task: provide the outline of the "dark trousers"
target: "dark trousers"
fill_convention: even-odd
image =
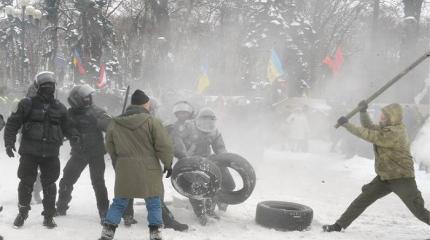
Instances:
[[[18,177],[20,181],[18,188],[18,198],[20,211],[25,213],[30,210],[30,204],[32,196],[33,186],[36,180],[38,173],[38,167],[41,173],[40,177],[43,191],[43,199],[42,203],[44,208],[43,215],[48,216],[52,216],[55,214],[56,186],[56,181],[58,180],[60,173],[60,162],[58,156],[42,158],[42,157],[25,154],[21,156],[18,171]]]
[[[215,196],[214,198],[210,199],[199,200],[193,199],[189,199],[192,206],[194,212],[197,217],[199,217],[208,213],[210,213],[214,211],[215,207],[218,203]],[[233,178],[230,172],[229,172],[228,168],[220,168],[222,176],[222,182],[221,186],[222,190],[227,191],[232,191],[236,188],[235,183]]]
[[[72,156],[68,162],[63,170],[63,176],[60,181],[59,188],[59,196],[57,204],[58,209],[67,210],[69,206],[68,205],[72,198],[72,193],[74,184],[76,183],[85,167],[88,165],[89,166],[91,182],[94,190],[97,203],[98,210],[101,218],[102,217],[103,219],[109,207],[108,193],[106,187],[104,178],[105,168],[104,155],[94,156],[89,156],[85,154],[72,154]]]
[[[350,205],[337,222],[341,227],[346,228],[368,207],[377,200],[393,192],[399,197],[413,214],[420,220],[427,224],[430,224],[430,213],[424,206],[424,201],[420,192],[417,187],[415,178],[407,178],[383,181],[377,176],[372,182],[362,187],[362,192]]]

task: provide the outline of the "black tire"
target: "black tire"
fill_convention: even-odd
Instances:
[[[307,229],[311,224],[313,217],[313,211],[310,207],[296,203],[276,201],[267,201],[258,203],[256,213],[256,222],[261,225],[270,228],[283,231],[302,231]]]
[[[217,192],[221,187],[221,182],[222,180],[221,173],[217,165],[205,158],[196,157],[179,160],[173,168],[171,179],[172,184],[176,191],[182,195],[193,199],[200,200],[214,197]]]
[[[237,191],[225,189],[220,189],[216,196],[219,202],[228,204],[233,205],[242,203],[248,199],[252,193],[255,187],[256,183],[256,175],[254,170],[251,164],[244,158],[239,155],[231,153],[224,153],[220,154],[214,155],[208,158],[221,168],[231,168],[239,173],[243,181],[243,188]]]

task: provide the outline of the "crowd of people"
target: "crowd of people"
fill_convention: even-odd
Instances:
[[[113,240],[118,224],[123,220],[125,225],[130,226],[137,223],[134,217],[133,198],[145,198],[148,215],[148,225],[151,240],[161,240],[161,227],[170,228],[179,231],[188,231],[188,225],[177,221],[164,202],[163,172],[167,179],[172,175],[174,159],[180,160],[195,157],[204,157],[227,152],[223,136],[230,135],[221,133],[218,123],[222,123],[222,129],[246,129],[241,136],[241,145],[253,150],[251,161],[262,160],[265,146],[281,142],[281,148],[286,146],[292,151],[307,152],[314,130],[310,121],[314,116],[323,116],[328,120],[333,112],[327,114],[305,105],[294,106],[286,112],[278,113],[258,97],[250,101],[240,98],[232,104],[221,98],[200,105],[184,100],[176,101],[159,110],[159,101],[138,89],[131,96],[131,103],[118,117],[112,117],[105,108],[94,101],[95,90],[88,85],[75,85],[67,95],[68,109],[56,96],[56,78],[53,73],[44,71],[37,75],[25,98],[16,101],[16,107],[6,121],[0,118],[0,127],[4,129],[4,139],[6,152],[9,157],[14,157],[18,151],[20,157],[18,172],[18,213],[12,226],[21,228],[30,214],[32,197],[43,205],[43,225],[48,228],[57,227],[54,217],[66,216],[71,204],[73,189],[83,170],[88,166],[102,228],[100,240]],[[344,117],[337,122],[353,134],[375,145],[377,176],[372,182],[364,187],[362,193],[334,225],[324,225],[324,232],[338,231],[347,228],[372,202],[394,191],[420,220],[429,223],[428,212],[416,186],[412,159],[409,151],[408,132],[413,131],[404,127],[402,108],[399,104],[381,108],[382,118],[379,126],[372,124],[367,113],[368,104],[360,103],[362,128],[354,126]],[[228,205],[221,202],[215,197],[206,199],[189,199],[195,215],[201,225],[208,225],[208,218],[219,219],[216,209],[227,211]],[[115,172],[114,196],[110,201],[105,181],[105,156],[108,152]],[[66,139],[71,145],[71,155],[64,168],[58,190],[56,183],[61,174],[60,163],[60,149]],[[227,168],[220,168],[225,190],[232,191],[236,187],[233,177]],[[336,136],[325,137],[333,140],[333,151],[342,137]],[[166,115],[174,115],[173,121]],[[19,139],[19,148],[17,152],[16,144]],[[393,159],[398,165],[390,164]],[[237,125],[237,119],[243,120]],[[43,199],[39,194],[43,190]]]
[[[23,226],[29,214],[32,196],[43,204],[43,225],[48,228],[57,227],[54,217],[66,216],[71,204],[73,189],[83,170],[88,166],[97,204],[102,229],[101,240],[113,239],[115,231],[122,218],[125,224],[129,226],[138,222],[134,219],[133,198],[145,198],[148,214],[148,224],[151,240],[161,240],[161,227],[182,231],[188,230],[188,225],[178,222],[164,202],[164,189],[162,179],[163,172],[168,179],[172,173],[173,158],[180,160],[193,157],[207,157],[212,154],[223,153],[227,151],[221,134],[216,125],[217,118],[214,111],[209,108],[195,109],[193,105],[186,101],[178,101],[172,109],[177,121],[166,126],[155,115],[156,103],[141,90],[136,90],[131,96],[131,103],[119,117],[111,117],[106,110],[98,106],[93,100],[94,89],[88,85],[78,85],[71,90],[67,98],[69,109],[55,97],[56,81],[53,72],[41,72],[36,77],[25,98],[19,101],[16,108],[3,124],[6,153],[10,157],[15,157],[16,151],[20,155],[18,170],[19,185],[18,190],[18,213],[13,223],[14,227],[19,228]],[[220,219],[215,212],[216,205],[222,211],[227,211],[227,205],[219,202],[215,198],[203,200],[189,199],[200,224],[206,225],[209,218]],[[105,153],[110,155],[115,173],[114,197],[109,206],[109,198],[104,176],[105,170]],[[60,176],[60,149],[66,139],[71,145],[71,155],[64,168],[58,191],[56,183]],[[235,186],[234,181],[228,169],[222,169],[229,189],[233,190]],[[16,146],[18,133],[20,135],[18,152]],[[40,177],[40,187],[36,182]],[[43,199],[39,196],[43,190]]]

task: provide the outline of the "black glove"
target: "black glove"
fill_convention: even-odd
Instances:
[[[16,152],[15,146],[6,146],[6,151],[7,155],[11,158],[15,157],[14,152]]]
[[[339,118],[337,122],[339,126],[341,126],[345,124],[346,123],[348,123],[348,119],[345,117],[343,116]]]
[[[362,100],[358,105],[358,106],[360,110],[360,112],[364,112],[362,113],[366,112],[368,107],[368,103],[364,100]]]
[[[163,173],[166,173],[167,171],[166,178],[170,178],[170,177],[172,173],[172,168],[170,167],[166,168],[168,167],[164,167],[164,169]]]

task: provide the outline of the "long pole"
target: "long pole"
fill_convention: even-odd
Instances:
[[[379,96],[394,84],[404,76],[430,56],[430,51],[428,51],[409,66],[393,78],[367,99],[366,98],[366,103],[370,103],[371,102]],[[357,107],[345,116],[348,119],[352,118],[355,114],[359,112],[360,109],[361,108]],[[341,127],[340,126],[340,125],[336,123],[335,128]]]
[[[127,86],[127,88],[125,96],[123,105],[122,114],[125,112],[128,100],[130,88],[130,86]]]

